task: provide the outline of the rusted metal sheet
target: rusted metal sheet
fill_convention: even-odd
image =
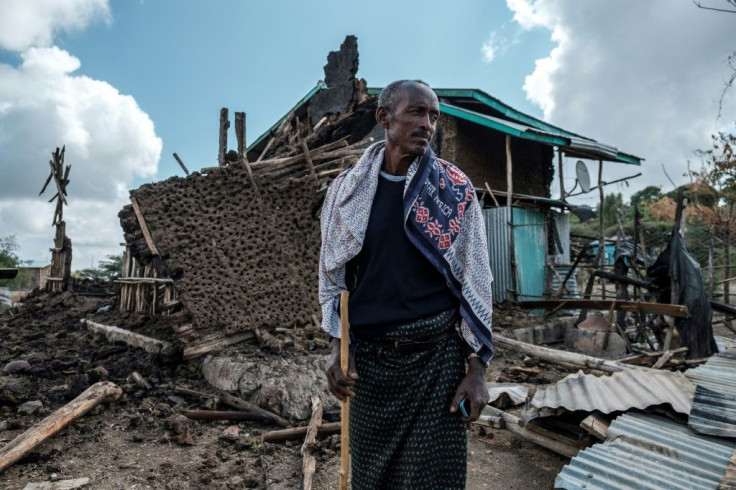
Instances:
[[[693,401],[693,405],[688,424],[696,432],[724,437],[736,437],[736,350],[732,349],[712,356],[705,364],[684,373],[696,387]]]
[[[664,489],[717,489],[724,480],[727,467],[736,447],[736,443],[727,440],[699,435],[691,431],[685,426],[662,417],[635,413],[620,415],[613,421],[607,431],[607,441],[582,451],[563,468],[555,480],[555,488],[573,490],[583,489],[587,490],[602,489],[610,490],[627,489],[657,490]]]
[[[582,371],[568,376],[550,387],[539,389],[532,400],[532,405],[538,409],[562,407],[570,411],[581,410],[590,412],[596,410],[603,413],[627,410],[633,408],[644,409],[654,405],[669,404],[678,413],[689,414],[694,387],[682,373],[647,369],[628,369],[608,376],[585,375]]]

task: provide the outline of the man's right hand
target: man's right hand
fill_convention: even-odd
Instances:
[[[354,386],[358,376],[356,369],[354,356],[349,355],[349,365],[347,377],[343,375],[340,364],[340,339],[333,338],[330,345],[331,349],[331,355],[328,367],[326,373],[328,383],[329,391],[341,401],[343,401],[348,397],[354,397],[355,393],[350,387]]]

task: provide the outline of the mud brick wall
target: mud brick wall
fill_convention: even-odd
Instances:
[[[201,332],[220,331],[229,334],[261,327],[287,327],[312,322],[312,314],[319,312],[317,267],[320,242],[319,221],[311,214],[319,205],[313,182],[309,179],[289,180],[279,183],[261,183],[256,193],[244,169],[233,166],[215,169],[205,176],[195,173],[186,178],[175,177],[161,182],[145,185],[130,193],[138,202],[162,259],[161,273],[175,279],[180,300],[191,313],[194,326]]]
[[[506,162],[505,135],[501,133],[455,117],[444,114],[440,117],[437,138],[440,157],[454,163],[466,173],[475,187],[483,187],[486,181],[493,190],[503,191],[507,190],[506,175]],[[514,192],[543,197],[550,197],[550,187],[554,174],[553,160],[554,156],[552,147],[512,137],[511,148],[513,166]]]

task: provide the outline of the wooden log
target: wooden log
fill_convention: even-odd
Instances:
[[[306,143],[303,139],[300,139],[300,145],[303,152],[309,169],[310,175],[315,182],[315,186],[319,187],[319,182],[309,150],[309,149]],[[311,487],[311,481],[310,484]]]
[[[256,163],[261,162],[275,141],[275,137],[271,137],[266,145],[266,146],[259,156],[256,161]]]
[[[608,311],[613,306],[615,310],[635,312],[660,314],[678,318],[685,318],[689,317],[689,312],[686,306],[680,305],[650,302],[613,300],[577,299],[563,299],[559,300],[524,301],[519,303],[520,307],[528,309],[542,309],[553,308],[564,302],[566,308],[576,309]]]
[[[235,131],[237,142],[237,146],[238,158],[242,161],[246,163],[248,162],[247,158],[246,149],[246,112],[234,112],[235,124]]]
[[[190,360],[220,348],[227,346],[254,339],[256,335],[251,331],[241,333],[229,336],[225,336],[225,334],[220,334],[215,338],[208,339],[193,345],[186,346],[183,351],[183,360]]]
[[[582,368],[589,368],[612,373],[634,368],[641,369],[643,368],[631,366],[614,361],[597,358],[581,354],[553,349],[518,341],[494,334],[493,339],[494,344],[502,348],[524,353],[543,360],[555,363],[564,363]]]
[[[298,439],[305,436],[308,428],[306,425],[302,427],[291,428],[272,431],[263,434],[261,438],[261,442],[272,442]],[[318,427],[318,435],[324,435],[339,434],[341,431],[341,422],[334,422],[330,423],[324,423]]]
[[[268,418],[275,423],[283,427],[289,427],[289,421],[282,417],[245,400],[227,393],[223,393],[220,397],[220,401],[224,404],[240,410],[256,413]]]
[[[141,230],[144,236],[147,245],[152,254],[158,256],[160,255],[154,243],[149,230],[139,206],[137,200],[133,197],[131,197],[131,202]]]
[[[189,419],[204,420],[210,420],[217,421],[221,420],[236,421],[252,421],[267,422],[271,419],[260,414],[250,412],[228,411],[196,410],[186,410],[181,413]]]
[[[316,438],[318,429],[322,422],[322,416],[323,410],[321,401],[318,395],[311,396],[312,414],[307,429],[305,440],[301,448],[301,453],[303,460],[302,470],[303,476],[302,490],[311,490],[313,477],[316,469],[316,460],[313,453],[316,446]]]
[[[225,158],[227,150],[227,131],[230,125],[229,121],[228,112],[228,108],[222,108],[220,112],[219,131],[218,161],[218,166],[224,166],[226,162],[225,163]]]
[[[174,394],[179,395],[183,395],[188,396],[192,398],[212,398],[216,395],[211,395],[184,387],[180,386],[174,386]]]
[[[151,338],[114,326],[109,326],[83,319],[80,321],[85,324],[90,331],[103,334],[111,342],[121,341],[131,346],[137,347],[142,349],[149,353],[167,355],[173,353],[175,349],[172,343]]]
[[[561,441],[553,439],[540,433],[525,428],[522,420],[513,415],[488,405],[483,410],[483,414],[500,416],[504,421],[506,429],[523,438],[531,441],[541,446],[567,457],[572,457],[576,456],[580,449],[579,447],[570,445]]]
[[[108,382],[98,382],[91,386],[68,404],[60,408],[24,432],[0,449],[0,473],[7,468],[24,457],[45,440],[51,437],[75,420],[79,418],[103,401],[117,402],[123,391],[115,384]]]

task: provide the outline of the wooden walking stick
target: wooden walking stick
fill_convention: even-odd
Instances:
[[[346,397],[341,406],[341,461],[339,477],[339,490],[347,490],[350,452],[349,451],[349,397]],[[341,291],[340,307],[341,329],[341,347],[340,351],[341,361],[341,369],[343,376],[347,376],[349,360],[348,305],[349,295],[348,291]]]

